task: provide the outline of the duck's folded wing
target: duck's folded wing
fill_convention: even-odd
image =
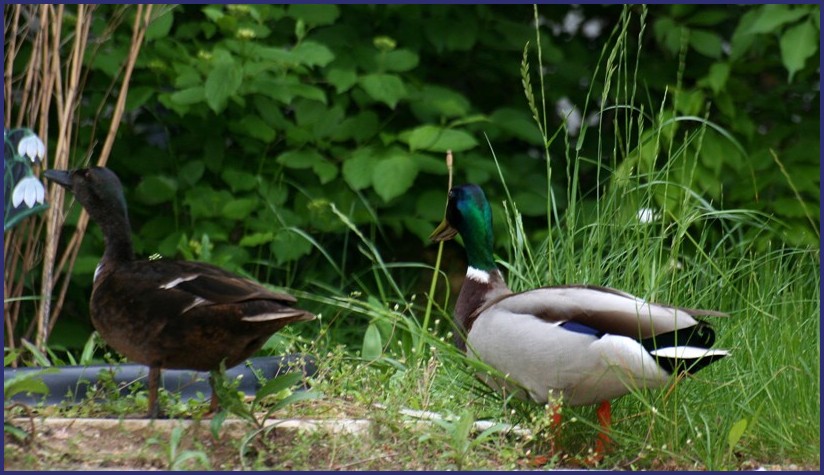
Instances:
[[[130,283],[141,289],[141,300],[151,302],[155,307],[167,312],[182,315],[195,309],[215,305],[237,305],[236,311],[220,313],[224,315],[235,314],[244,321],[262,321],[289,318],[308,320],[315,317],[311,313],[292,307],[298,300],[289,294],[269,290],[258,283],[241,277],[214,266],[188,261],[159,260],[151,261],[152,265],[141,267],[142,272],[136,273],[129,279]]]
[[[503,297],[491,303],[483,310],[497,308],[511,313],[532,315],[553,323],[576,322],[601,332],[640,339],[696,325],[695,315],[726,315],[720,312],[673,307],[651,303],[627,293],[604,287],[588,286],[557,286],[536,289]]]

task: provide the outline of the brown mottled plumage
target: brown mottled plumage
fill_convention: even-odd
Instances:
[[[45,176],[70,190],[103,230],[106,251],[95,273],[90,308],[92,324],[107,344],[131,360],[149,366],[149,417],[156,417],[159,412],[157,393],[161,369],[187,369],[201,371],[216,371],[224,361],[226,369],[235,366],[254,354],[271,335],[290,323],[315,319],[313,314],[295,307],[296,299],[290,295],[271,291],[257,283],[206,263],[166,259],[134,260],[126,203],[119,178],[107,168],[94,167],[69,171],[47,170]],[[219,405],[214,389],[214,381],[210,380],[212,387],[211,412],[215,411]]]

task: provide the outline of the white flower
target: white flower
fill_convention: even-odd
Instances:
[[[28,208],[32,208],[37,203],[43,203],[45,196],[45,190],[41,182],[35,176],[29,176],[22,179],[16,186],[13,191],[12,201],[13,207],[17,208],[24,200]]]
[[[660,214],[655,212],[653,209],[644,207],[646,208],[640,208],[637,213],[637,218],[641,223],[645,224],[652,223],[660,218]]]
[[[600,34],[603,28],[603,24],[601,20],[596,18],[593,18],[584,23],[582,28],[582,32],[585,37],[589,39],[593,39],[597,38]]]
[[[584,18],[583,14],[577,9],[572,10],[568,11],[563,20],[563,25],[562,27],[564,32],[570,35],[575,34],[578,29]]]
[[[18,155],[23,156],[28,156],[31,161],[34,162],[36,158],[43,158],[46,154],[46,147],[40,138],[36,135],[32,134],[20,140],[18,144],[17,151]]]

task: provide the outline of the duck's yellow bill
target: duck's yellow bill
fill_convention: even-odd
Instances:
[[[431,234],[430,233],[429,239],[433,241],[438,242],[452,239],[458,232],[458,230],[451,226],[445,218]]]

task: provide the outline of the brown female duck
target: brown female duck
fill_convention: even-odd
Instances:
[[[161,369],[187,369],[199,371],[216,371],[223,361],[227,369],[239,364],[256,352],[270,336],[289,323],[312,320],[316,315],[293,306],[297,300],[290,295],[269,290],[257,283],[206,263],[167,259],[135,260],[126,203],[120,181],[110,169],[98,167],[67,171],[47,170],[44,175],[72,192],[91,217],[102,229],[105,241],[104,254],[95,272],[90,307],[91,323],[108,345],[131,360],[149,366],[149,417],[157,417],[159,413],[157,397]],[[214,390],[214,380],[209,378],[212,386],[211,413],[218,409],[218,400]]]

